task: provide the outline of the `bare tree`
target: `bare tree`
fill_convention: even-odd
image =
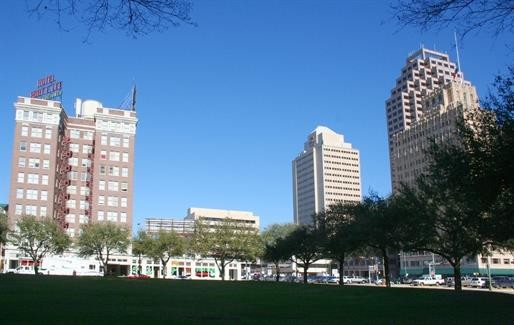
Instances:
[[[434,28],[444,28],[452,26],[458,29],[462,37],[471,31],[488,30],[495,36],[505,33],[514,33],[514,0],[397,0],[391,6],[395,17],[402,26],[417,26],[424,30],[428,30]]]
[[[125,30],[129,36],[135,37],[157,31],[161,31],[170,26],[178,26],[183,23],[195,25],[190,15],[193,3],[189,0],[25,0],[28,12],[39,17],[46,16],[53,16],[62,30],[67,30],[71,19],[87,27],[86,42],[93,32],[104,31],[108,29]]]

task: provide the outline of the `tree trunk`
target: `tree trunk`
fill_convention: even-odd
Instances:
[[[338,260],[339,266],[339,270],[338,268],[339,274],[339,285],[343,286],[344,285],[343,276],[344,272],[344,268],[345,254],[342,254],[340,257],[339,262]]]
[[[34,269],[35,275],[38,275],[39,266],[39,262],[38,261],[34,261]]]
[[[303,275],[303,280],[304,284],[307,284],[307,272],[309,264],[305,263],[304,262]]]
[[[462,291],[461,271],[461,269],[460,260],[453,265],[454,269],[454,277],[455,291]]]
[[[161,258],[162,268],[162,272],[161,272],[164,280],[166,277],[166,262],[162,259]]]
[[[224,281],[225,281],[225,269],[226,265],[225,265],[224,261],[222,261],[221,266],[221,280]]]
[[[276,282],[279,282],[280,276],[280,268],[279,263],[278,261],[275,265],[276,267]]]
[[[108,262],[105,262],[104,265],[104,276],[107,276],[108,274]]]
[[[382,253],[384,262],[384,276],[386,284],[386,287],[390,288],[391,286],[390,279],[389,262],[388,258],[387,251],[386,249],[382,249]]]
[[[141,262],[142,264],[141,255],[142,254],[138,254],[138,269],[137,273],[139,277],[141,275],[142,267]]]

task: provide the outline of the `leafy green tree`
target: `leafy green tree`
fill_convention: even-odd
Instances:
[[[150,244],[151,239],[150,238],[145,231],[141,230],[140,229],[137,234],[132,240],[132,254],[134,254],[138,256],[138,269],[137,274],[140,275],[142,274],[142,266],[141,264],[142,260],[142,256],[149,253],[151,242]]]
[[[264,244],[264,249],[262,258],[266,261],[274,264],[276,272],[276,281],[278,282],[280,278],[280,263],[289,260],[291,257],[290,252],[284,240],[297,226],[293,224],[273,224],[269,226],[262,232],[261,237]]]
[[[108,274],[109,257],[114,253],[126,253],[126,251],[130,242],[130,234],[126,229],[116,224],[109,222],[102,222],[98,223],[93,223],[82,226],[82,232],[79,237],[77,244],[79,256],[85,257],[94,256],[101,262],[104,270],[104,275]]]
[[[262,254],[262,242],[257,230],[233,219],[226,218],[214,223],[209,223],[197,221],[195,225],[195,232],[193,240],[194,250],[197,254],[213,257],[220,272],[221,279],[225,280],[225,270],[227,265],[235,260],[248,261],[252,261]]]
[[[159,231],[155,236],[151,236],[148,245],[148,249],[147,254],[151,257],[155,259],[159,259],[161,261],[162,267],[161,273],[164,279],[167,277],[166,268],[169,261],[173,256],[180,256],[186,253],[186,243],[185,239],[173,231],[169,232],[163,231]]]
[[[4,244],[7,242],[8,224],[7,214],[2,212],[1,214],[0,212],[0,245]]]
[[[54,220],[47,218],[38,218],[34,216],[24,216],[16,223],[16,229],[9,234],[9,241],[27,256],[31,258],[34,264],[34,273],[38,274],[39,265],[44,257],[50,254],[61,254],[70,246],[70,239],[61,227]]]
[[[323,234],[313,226],[307,225],[302,225],[289,234],[284,240],[284,250],[289,252],[289,256],[293,256],[297,264],[298,265],[303,268],[303,282],[307,283],[308,270],[311,265],[323,257],[321,241],[323,240]]]
[[[350,254],[358,250],[363,245],[362,238],[357,231],[356,225],[353,216],[353,212],[355,208],[355,203],[339,203],[329,207],[326,211],[315,215],[315,222],[319,230],[323,235],[322,247],[323,253],[326,257],[329,257],[338,262],[339,274],[341,278],[344,273],[344,266],[345,258]],[[340,285],[344,285],[344,281],[339,281]]]

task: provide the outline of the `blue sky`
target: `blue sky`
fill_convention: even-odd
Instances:
[[[373,190],[384,196],[390,192],[390,183],[384,103],[409,53],[423,45],[448,53],[454,61],[453,29],[424,33],[412,28],[400,30],[390,18],[387,1],[357,1],[275,0],[220,1],[196,0],[192,14],[199,27],[184,26],[134,39],[114,30],[93,34],[88,44],[83,42],[86,32],[78,25],[70,25],[70,32],[60,31],[51,17],[39,19],[26,13],[24,1],[2,2],[0,13],[0,47],[2,51],[0,65],[0,147],[0,202],[8,201],[14,122],[13,103],[18,95],[28,95],[40,77],[54,73],[63,83],[63,102],[68,113],[72,115],[74,98],[99,100],[107,107],[118,107],[128,93],[133,80],[137,82],[139,122],[136,141],[134,227],[150,216],[183,218],[188,207],[203,207],[251,211],[260,216],[262,225],[292,221],[292,195],[291,162],[302,149],[307,135],[318,125],[325,125],[342,134],[361,154],[362,189],[364,194]],[[464,74],[477,88],[480,95],[484,96],[495,75],[513,62],[513,51],[506,48],[508,37],[493,39],[486,32],[468,35],[461,47],[461,61]]]

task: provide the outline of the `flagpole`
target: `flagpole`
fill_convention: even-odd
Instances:
[[[462,77],[460,78],[462,84],[463,78],[462,72],[461,68],[460,63],[460,58],[458,45],[457,40],[456,31],[454,31],[455,49],[456,47],[457,63],[458,71],[461,75]]]

